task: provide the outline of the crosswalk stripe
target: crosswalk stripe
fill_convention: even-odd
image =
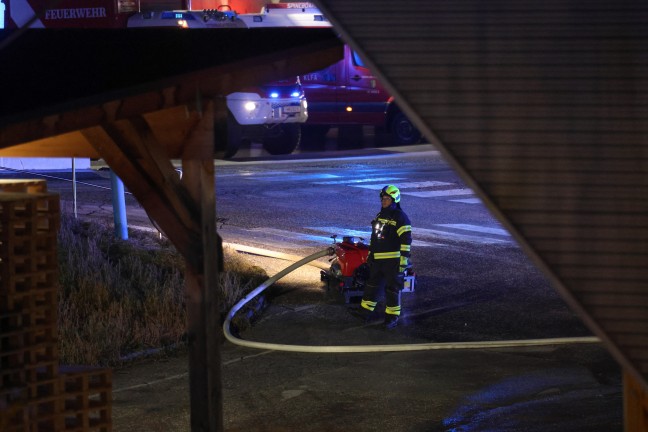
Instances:
[[[488,227],[476,225],[466,224],[438,224],[437,226],[452,228],[459,230],[491,234],[503,236],[510,237],[510,234],[505,229],[501,228]]]
[[[415,192],[405,191],[401,191],[401,194],[408,195],[425,198],[436,197],[448,196],[467,195],[471,195],[475,193],[469,189],[450,189],[448,190],[426,191]]]
[[[383,178],[373,178],[353,179],[349,179],[330,181],[315,182],[315,184],[327,185],[340,184],[347,184],[350,186],[357,186],[354,184],[361,183],[388,182],[396,180],[400,180],[402,178],[387,177]],[[376,184],[375,188],[380,189],[384,186],[377,186]],[[372,188],[374,188],[372,184]]]
[[[483,236],[462,234],[460,233],[446,231],[433,229],[417,228],[413,230],[413,234],[419,237],[437,239],[445,239],[457,241],[481,244],[503,244],[510,243],[509,239],[496,238]]]
[[[468,204],[481,204],[482,202],[480,199],[475,197],[476,198],[457,199],[452,199],[448,201],[461,203]]]
[[[401,193],[403,193],[403,189],[412,188],[438,187],[453,185],[453,183],[444,182],[436,181],[425,181],[421,182],[414,182],[398,183],[397,187],[401,190]],[[356,187],[375,190],[379,190],[386,186],[382,183],[378,184],[370,185],[350,185]]]
[[[289,231],[272,228],[254,228],[249,231],[260,232],[267,235],[270,235],[298,240],[314,242],[321,243],[326,243],[333,242],[331,238],[327,236],[307,234],[303,233],[297,233],[293,231]]]
[[[341,176],[330,174],[293,174],[295,175],[272,176],[266,176],[262,177],[260,176],[250,177],[250,179],[270,182],[293,181],[306,181],[322,179],[339,179]]]
[[[353,187],[374,190],[379,190],[383,188],[386,183],[397,183],[402,195],[412,196],[421,198],[458,197],[468,195],[474,195],[473,191],[467,188],[459,188],[439,190],[407,190],[411,189],[438,188],[451,186],[455,186],[455,183],[436,181],[406,182],[400,183],[395,182],[403,177],[378,177],[356,178],[344,178],[344,176],[332,174],[297,174],[287,171],[272,171],[262,173],[262,175],[252,174],[244,178],[259,181],[275,182],[286,181],[309,181],[314,184],[325,185],[336,185],[341,184]],[[447,199],[449,201],[467,204],[480,204],[481,200],[476,197],[467,198]]]

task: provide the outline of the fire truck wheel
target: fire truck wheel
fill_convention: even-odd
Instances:
[[[421,139],[421,134],[411,122],[401,111],[395,113],[391,124],[392,138],[394,145],[407,145],[419,143]]]
[[[263,139],[263,148],[272,155],[280,155],[292,153],[299,145],[301,138],[301,129],[299,124],[283,124],[281,125],[277,125],[266,129]]]

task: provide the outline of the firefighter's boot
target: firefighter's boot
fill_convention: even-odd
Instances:
[[[398,315],[388,314],[386,314],[384,323],[384,327],[387,331],[394,328],[398,325],[399,317]]]

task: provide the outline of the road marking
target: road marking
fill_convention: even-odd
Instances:
[[[482,203],[481,199],[474,197],[476,198],[457,199],[453,199],[449,200],[449,201],[467,204],[480,204]]]
[[[250,231],[263,233],[269,235],[304,241],[320,243],[332,243],[332,239],[329,237],[302,233],[298,233],[293,231],[289,231],[272,228],[265,228],[255,228],[248,231]]]
[[[290,181],[295,182],[309,182],[320,185],[341,185],[378,191],[384,187],[386,183],[394,183],[395,179],[400,181],[403,177],[375,177],[355,178],[332,174],[300,174],[288,171],[268,171],[261,173],[247,172],[243,177],[250,180],[272,182]],[[467,204],[480,204],[481,200],[477,197],[450,199],[454,197],[458,197],[475,194],[470,188],[457,188],[456,183],[437,181],[422,181],[420,182],[406,182],[400,183],[396,182],[403,195],[425,198],[449,198],[448,201]],[[456,188],[450,189],[438,189],[452,186]],[[434,188],[434,190],[420,190],[427,189]]]
[[[438,224],[437,226],[445,227],[474,232],[486,233],[508,237],[511,235],[505,229],[501,228],[488,227],[476,225],[466,224]]]
[[[346,184],[350,186],[355,186],[354,183],[358,183],[381,182],[388,182],[396,180],[400,180],[402,178],[386,177],[382,178],[374,178],[352,179],[345,179],[341,180],[329,181],[315,182],[315,184],[326,185],[342,184]],[[376,187],[378,189],[380,189],[384,186]]]
[[[293,181],[307,181],[321,179],[327,179],[340,178],[340,176],[331,174],[291,174],[293,175],[271,176],[259,176],[251,177],[250,179],[270,182]]]
[[[511,243],[511,239],[506,239],[474,235],[470,235],[454,232],[434,229],[418,228],[413,228],[413,235],[425,238],[431,238],[436,240],[443,239],[462,242],[466,242],[480,244],[506,244]]]
[[[456,196],[461,195],[471,195],[475,193],[469,189],[450,189],[448,190],[424,191],[417,192],[401,191],[402,195],[408,195],[425,198],[438,197]]]
[[[413,182],[399,183],[397,186],[401,191],[402,194],[404,189],[413,188],[419,188],[440,187],[454,185],[453,183],[444,182],[436,181],[425,181],[421,182]],[[383,188],[385,184],[381,184],[369,185],[351,185],[352,187],[356,187],[375,190],[379,190]]]

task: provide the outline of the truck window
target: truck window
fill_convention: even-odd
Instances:
[[[364,63],[356,51],[352,51],[352,56],[354,65],[357,66],[362,67],[366,67]]]

